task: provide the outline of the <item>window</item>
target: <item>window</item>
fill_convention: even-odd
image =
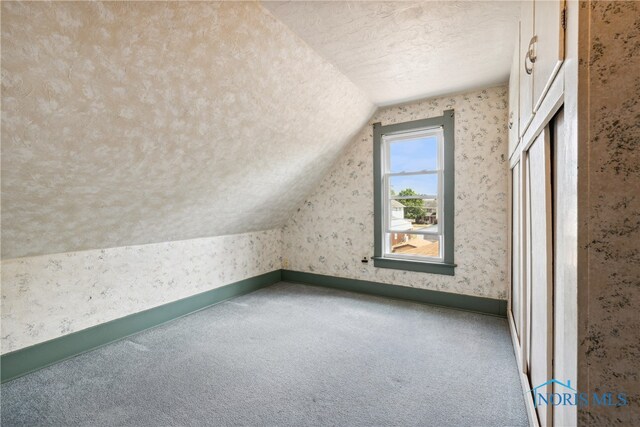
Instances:
[[[455,266],[453,258],[454,226],[454,110],[446,110],[444,116],[391,125],[383,126],[379,123],[374,124],[375,253],[374,262],[375,267],[390,268],[453,275]]]

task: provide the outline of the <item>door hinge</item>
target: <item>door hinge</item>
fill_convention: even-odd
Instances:
[[[563,30],[566,30],[567,20],[566,6],[562,9],[560,18],[561,22],[561,26]]]

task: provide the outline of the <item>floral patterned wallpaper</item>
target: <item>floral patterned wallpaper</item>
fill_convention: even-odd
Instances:
[[[2,259],[27,256],[240,233],[281,227],[333,164],[341,150],[372,114],[374,106],[363,92],[256,2],[1,2],[2,72]]]
[[[585,92],[580,105],[582,130],[579,145],[585,167],[579,168],[579,233],[582,239],[581,256],[579,260],[578,303],[579,352],[578,361],[580,391],[589,392],[624,392],[628,394],[629,406],[615,407],[592,405],[578,408],[579,425],[635,425],[640,418],[640,262],[640,2],[591,1],[581,3],[581,79]]]
[[[360,90],[255,2],[116,2],[68,3],[2,2],[2,313],[1,340],[2,354],[233,282],[282,268],[502,299],[507,297],[507,89],[499,87],[380,109],[363,129],[374,107]],[[439,115],[450,107],[456,109],[456,273],[454,277],[380,269],[359,261],[373,253],[372,122],[387,124]]]
[[[2,287],[1,350],[2,354],[41,342],[241,280],[276,270],[281,268],[282,233],[280,229],[226,236],[48,255],[2,261]]]
[[[502,86],[381,109],[351,142],[331,171],[291,218],[284,228],[283,267],[293,270],[485,297],[506,299],[508,287],[508,230],[507,87]],[[360,263],[363,257],[373,255],[373,185],[372,124],[379,121],[384,125],[438,116],[448,109],[455,109],[455,261],[458,265],[454,276],[447,276],[378,268]]]

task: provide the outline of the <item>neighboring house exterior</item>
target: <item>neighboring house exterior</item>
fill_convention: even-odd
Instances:
[[[430,256],[437,256],[437,245],[432,248],[426,248],[422,241],[423,237],[419,235],[403,233],[401,231],[410,231],[419,228],[426,227],[415,224],[427,224],[430,231],[437,232],[437,199],[425,199],[423,206],[426,213],[424,221],[414,223],[411,219],[405,218],[405,205],[396,200],[391,200],[391,214],[390,223],[391,229],[397,232],[391,234],[391,245],[394,249],[394,252],[403,253],[412,253]]]
[[[426,224],[437,224],[437,199],[424,199],[424,209],[426,213]]]
[[[391,214],[390,223],[391,229],[399,231],[407,231],[412,229],[413,227],[411,220],[405,218],[404,213],[405,206],[401,203],[396,200],[391,200]],[[391,237],[391,245],[394,246],[407,240],[407,236],[403,233],[393,233]]]
[[[405,206],[401,203],[396,200],[391,200],[391,218],[394,219],[404,219],[404,210]]]

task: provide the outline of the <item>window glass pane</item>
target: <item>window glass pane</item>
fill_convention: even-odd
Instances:
[[[400,255],[421,256],[436,258],[440,258],[440,237],[405,233],[388,233],[389,246],[391,253]]]
[[[389,200],[389,226],[391,231],[417,231],[434,233],[438,233],[438,212],[437,199],[421,199],[419,198],[415,199]]]
[[[413,175],[389,176],[390,196],[430,196],[428,198],[434,198],[438,192],[438,176],[437,172],[432,174]]]
[[[390,173],[407,172],[413,172],[427,170],[436,170],[438,157],[437,140],[437,136],[429,136],[429,137],[413,139],[404,141],[390,142]]]

